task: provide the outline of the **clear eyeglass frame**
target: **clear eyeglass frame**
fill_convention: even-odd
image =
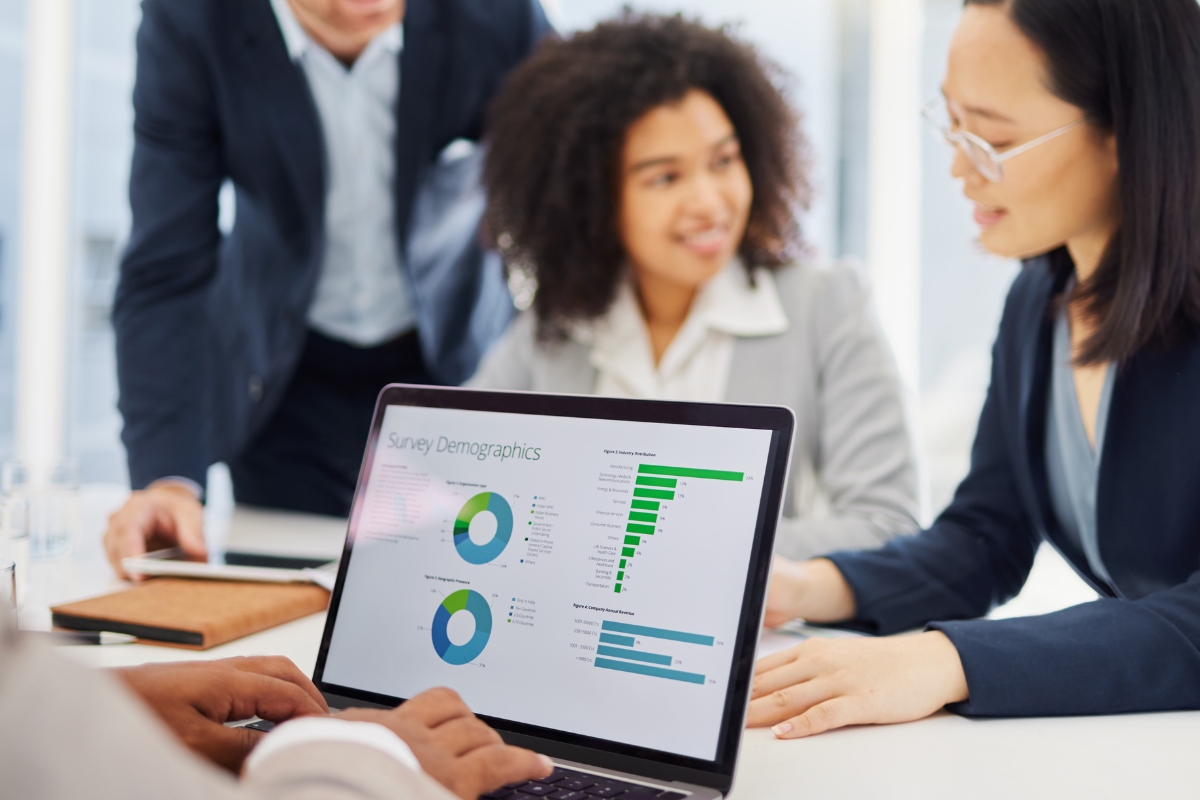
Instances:
[[[921,114],[951,148],[961,148],[978,172],[990,182],[1000,182],[1004,176],[1003,163],[1012,158],[1066,133],[1083,124],[1085,119],[1081,118],[1024,144],[999,152],[989,143],[977,135],[965,130],[955,130],[944,97],[938,96],[922,105]]]

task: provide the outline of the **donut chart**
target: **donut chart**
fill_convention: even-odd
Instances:
[[[435,651],[442,660],[451,665],[463,665],[472,661],[482,653],[489,639],[492,626],[492,616],[490,607],[482,595],[472,590],[463,589],[454,592],[445,598],[435,612],[432,629],[432,640]],[[467,611],[475,620],[475,632],[469,641],[462,645],[453,644],[448,637],[447,629],[451,618],[457,611]]]
[[[513,527],[513,515],[510,505],[501,495],[490,492],[483,492],[471,497],[463,506],[456,517],[453,528],[453,537],[455,546],[460,556],[469,563],[478,565],[490,562],[501,554],[509,542]],[[474,517],[484,511],[490,511],[498,521],[495,536],[486,544],[477,544],[472,541],[469,535],[470,524]]]

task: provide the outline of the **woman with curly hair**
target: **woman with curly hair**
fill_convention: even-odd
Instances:
[[[787,405],[797,413],[792,476],[775,550],[794,559],[847,548],[872,548],[916,527],[918,476],[896,371],[873,314],[867,293],[850,269],[792,262],[801,242],[793,216],[808,200],[798,121],[772,79],[780,75],[752,47],[725,33],[682,18],[628,14],[566,40],[549,42],[512,75],[492,106],[484,181],[489,193],[488,225],[509,262],[531,271],[538,284],[533,304],[487,357],[470,384],[477,387],[598,394],[634,398]]]

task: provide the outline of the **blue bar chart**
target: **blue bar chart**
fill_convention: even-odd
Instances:
[[[636,637],[707,647],[713,647],[716,640],[712,636],[639,625],[604,619],[601,626],[600,644],[597,648],[593,664],[598,668],[693,684],[703,685],[706,680],[705,674],[667,668],[677,663],[676,655],[635,649],[638,643]]]

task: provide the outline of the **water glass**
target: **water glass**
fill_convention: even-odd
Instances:
[[[17,626],[16,597],[16,565],[11,561],[0,561],[0,627],[9,630],[15,630]],[[0,630],[0,637],[4,637],[4,632]]]
[[[27,505],[30,557],[35,560],[50,560],[68,557],[75,547],[80,530],[79,469],[78,461],[72,458],[61,458],[40,464],[13,460],[5,463],[0,474],[0,488],[5,498],[21,498]]]
[[[21,495],[3,494],[0,498],[0,561],[12,561],[16,568],[16,591],[17,607],[22,608],[27,595],[29,572],[30,550],[28,504]]]

